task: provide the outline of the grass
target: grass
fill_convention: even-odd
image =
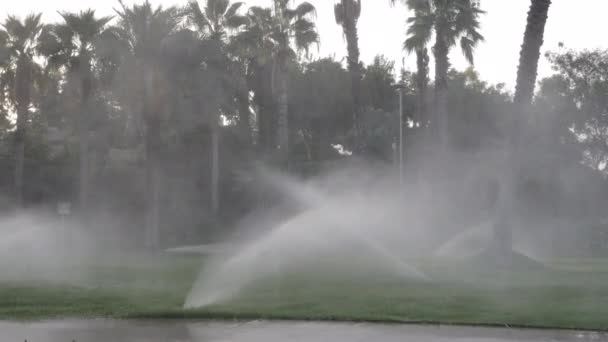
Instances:
[[[330,320],[463,324],[607,330],[608,323],[608,260],[594,259],[590,260],[572,259],[557,260],[544,270],[511,272],[477,271],[461,266],[432,266],[427,263],[425,269],[434,279],[432,283],[408,282],[395,278],[373,274],[357,278],[334,272],[330,275],[303,273],[283,274],[280,279],[266,279],[247,288],[239,297],[227,302],[200,310],[181,310],[184,299],[200,267],[200,259],[189,257],[158,257],[106,261],[86,266],[87,275],[76,281],[42,281],[28,280],[0,282],[0,320],[25,320],[75,318],[136,318],[275,319]]]

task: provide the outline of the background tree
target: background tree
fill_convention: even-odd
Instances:
[[[583,163],[593,169],[605,173],[608,159],[608,144],[606,139],[608,135],[608,51],[599,49],[593,50],[575,51],[563,48],[555,52],[548,53],[548,57],[557,74],[541,81],[538,97],[534,105],[535,122],[538,127],[537,134],[545,138],[544,143],[550,146],[560,148],[556,153]],[[571,156],[572,151],[577,155]]]
[[[238,10],[243,5],[242,1],[231,4],[229,0],[207,0],[207,4],[202,11],[198,2],[192,1],[188,4],[187,18],[200,34],[200,38],[209,40],[216,45],[220,52],[219,58],[215,59],[211,65],[218,71],[217,75],[233,75],[232,84],[241,84],[238,65],[232,62],[227,54],[227,50],[230,40],[229,31],[234,31],[247,24],[247,18],[238,14]],[[211,146],[212,152],[211,193],[212,211],[216,214],[219,208],[219,180],[220,174],[219,155],[220,133],[220,107],[211,121],[212,142]],[[243,102],[239,107],[241,111],[238,125],[242,131],[248,132],[249,124],[249,99],[248,94],[243,94],[244,89],[235,87],[239,92],[234,92],[237,100]],[[217,87],[226,91],[226,87]],[[243,133],[244,137],[249,133]],[[222,77],[216,78],[221,81]],[[225,94],[217,94],[221,96]]]
[[[274,41],[273,58],[274,62],[273,73],[274,91],[276,95],[278,117],[277,128],[279,155],[280,162],[284,165],[288,162],[289,154],[289,121],[288,98],[288,65],[296,56],[295,52],[305,51],[309,49],[311,45],[319,42],[319,37],[314,23],[311,19],[315,16],[315,7],[306,1],[293,8],[289,7],[291,0],[273,0],[273,17],[275,29],[271,37]],[[292,43],[295,47],[295,51],[292,48]]]
[[[469,63],[473,64],[475,46],[484,39],[479,31],[480,27],[479,16],[484,13],[479,7],[479,1],[475,0],[411,0],[406,2],[414,11],[414,16],[408,20],[410,27],[408,31],[408,40],[405,47],[420,51],[417,62],[423,65],[424,57],[424,52],[423,48],[430,40],[434,32],[435,38],[433,52],[435,59],[435,94],[436,130],[437,138],[441,146],[446,147],[448,143],[449,132],[448,127],[448,113],[447,104],[448,88],[449,52],[458,43],[463,53]]]
[[[79,83],[80,108],[78,118],[78,133],[80,148],[79,156],[80,164],[79,200],[81,212],[86,213],[88,205],[90,183],[89,179],[91,166],[89,155],[90,115],[92,111],[92,99],[95,88],[95,72],[94,67],[102,64],[102,59],[109,57],[107,49],[110,40],[117,40],[112,29],[107,29],[106,25],[111,21],[112,17],[105,17],[97,18],[94,10],[90,9],[77,13],[61,12],[64,23],[48,28],[43,37],[45,41],[41,49],[44,54],[49,57],[49,66],[56,68],[65,67],[70,75],[70,79]]]
[[[512,251],[512,220],[514,216],[514,210],[516,203],[515,189],[518,184],[517,178],[521,177],[520,170],[522,166],[521,146],[523,137],[524,123],[527,119],[525,115],[529,113],[530,106],[533,98],[541,47],[543,43],[544,30],[551,0],[532,0],[527,19],[527,23],[522,45],[518,70],[516,88],[514,99],[514,112],[512,116],[510,128],[508,132],[508,139],[506,168],[507,172],[502,181],[498,213],[498,217],[495,222],[494,232],[495,240],[495,249],[499,259],[504,262],[509,262]]]
[[[272,39],[274,27],[272,13],[272,9],[253,6],[247,12],[247,25],[231,40],[230,51],[242,61],[245,73],[247,92],[251,91],[253,95],[253,104],[255,108],[256,144],[265,155],[276,147],[275,126],[276,111],[272,88],[273,51],[276,42]]]
[[[0,65],[3,79],[0,83],[3,87],[2,92],[8,92],[10,95],[8,99],[15,109],[17,114],[16,127],[14,138],[14,155],[15,159],[13,184],[17,203],[23,206],[23,181],[25,154],[25,143],[30,107],[32,103],[32,93],[35,88],[36,74],[40,75],[40,69],[34,60],[38,53],[37,49],[39,38],[44,26],[41,20],[41,14],[30,14],[22,20],[11,15],[6,19],[0,32],[0,51],[5,50],[0,55]]]
[[[334,8],[336,23],[342,26],[344,37],[346,38],[348,55],[347,58],[348,69],[351,75],[351,83],[353,106],[353,114],[351,127],[356,127],[357,118],[357,114],[360,109],[361,68],[359,59],[360,55],[358,40],[358,32],[357,25],[361,12],[361,0],[343,0],[335,4]]]
[[[251,62],[251,72],[247,75],[255,94],[254,101],[263,112],[258,114],[257,118],[259,129],[258,135],[263,146],[268,146],[273,149],[278,148],[280,163],[285,165],[289,156],[288,80],[289,66],[296,61],[298,52],[307,51],[311,45],[319,42],[319,37],[312,19],[315,14],[315,7],[306,1],[293,8],[288,7],[292,0],[275,0],[272,9],[252,6],[247,15],[249,22],[247,26],[235,40],[244,54]]]
[[[427,114],[426,101],[429,76],[429,66],[428,68],[429,59],[427,46],[431,40],[432,24],[433,26],[432,17],[427,15],[430,11],[430,2],[426,1],[412,0],[406,1],[409,8],[414,10],[414,16],[407,19],[408,27],[407,34],[408,36],[404,43],[404,50],[409,53],[415,53],[416,57],[416,71],[417,117],[416,121],[422,123],[423,128],[427,125],[430,119]]]
[[[307,163],[338,159],[336,151],[332,146],[343,142],[343,138],[352,128],[344,123],[351,123],[353,101],[350,86],[352,81],[350,73],[342,67],[341,63],[330,58],[323,58],[303,65],[299,68],[292,68],[290,75],[290,103],[292,123],[290,128],[293,139],[293,153],[294,159],[307,161]]]
[[[145,127],[146,181],[146,245],[150,247],[156,247],[159,242],[160,229],[159,224],[159,215],[161,196],[162,162],[161,158],[163,146],[161,132],[163,120],[166,116],[168,102],[166,77],[163,63],[162,52],[163,43],[179,29],[183,16],[177,7],[170,7],[165,9],[159,6],[155,8],[147,1],[128,7],[120,0],[121,9],[116,10],[119,17],[118,28],[119,37],[123,40],[126,47],[125,56],[127,60],[122,63],[125,73],[129,78],[127,84],[134,90],[127,94],[136,96],[130,102],[134,110],[140,111]]]

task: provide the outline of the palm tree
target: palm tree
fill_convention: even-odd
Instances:
[[[119,15],[118,34],[123,41],[126,48],[125,55],[126,61],[122,64],[126,74],[131,75],[132,86],[136,91],[136,101],[131,102],[133,109],[140,111],[145,127],[146,173],[146,245],[151,248],[158,247],[160,233],[159,218],[161,191],[161,159],[162,141],[161,137],[162,113],[167,106],[167,92],[162,59],[163,44],[179,29],[182,19],[182,12],[176,7],[164,8],[160,6],[155,9],[147,0],[140,4],[135,4],[129,7],[119,0],[121,7],[115,11]]]
[[[272,38],[274,27],[272,9],[253,6],[246,13],[247,25],[231,39],[230,48],[231,52],[241,60],[245,75],[245,86],[247,90],[251,89],[254,95],[253,102],[256,107],[257,143],[265,153],[275,147],[273,133],[274,101],[272,87],[271,76],[273,49],[275,49],[275,42]]]
[[[249,134],[249,98],[247,88],[243,85],[244,81],[238,82],[242,78],[238,71],[238,64],[231,62],[226,54],[227,47],[230,41],[229,31],[235,31],[247,24],[247,18],[238,14],[238,10],[243,5],[242,1],[230,4],[230,0],[208,0],[203,11],[197,1],[191,1],[187,8],[187,19],[196,29],[202,39],[208,39],[218,46],[222,55],[216,66],[226,74],[233,74],[236,83],[240,83],[240,87],[237,87],[236,97],[239,102],[240,112],[239,125],[241,133],[245,137]],[[216,214],[219,208],[219,143],[220,139],[219,114],[211,119],[212,142],[211,147],[212,151],[211,194],[212,211]]]
[[[56,68],[65,67],[71,75],[71,79],[78,80],[80,93],[80,113],[78,123],[78,132],[80,148],[80,164],[79,203],[82,212],[85,216],[88,208],[90,167],[89,162],[89,114],[91,110],[91,99],[94,88],[94,75],[93,64],[106,57],[108,40],[117,40],[114,30],[107,28],[107,24],[111,21],[113,17],[105,17],[97,18],[94,10],[88,9],[79,13],[59,12],[65,23],[50,27],[44,36],[43,52],[48,58],[50,66]]]
[[[528,13],[526,30],[524,36],[524,41],[521,49],[514,101],[517,105],[527,106],[531,104],[537,76],[538,63],[540,56],[540,49],[543,43],[543,39],[545,26],[548,16],[548,11],[551,4],[551,0],[533,0]]]
[[[483,41],[483,37],[479,32],[480,25],[479,16],[484,13],[479,7],[479,0],[401,0],[414,10],[415,16],[408,19],[410,26],[407,47],[420,50],[419,63],[424,57],[422,47],[428,44],[434,32],[435,42],[433,49],[435,60],[435,74],[436,130],[440,145],[445,148],[448,143],[448,120],[447,99],[448,83],[449,55],[450,50],[458,43],[465,57],[469,63],[474,64],[474,50],[478,43]],[[398,0],[390,0],[394,3]]]
[[[17,118],[14,145],[15,166],[14,181],[15,194],[18,205],[23,205],[23,179],[25,152],[25,139],[29,113],[32,102],[32,92],[34,88],[35,74],[40,70],[35,61],[37,54],[38,41],[44,26],[41,21],[41,14],[30,14],[22,20],[10,15],[5,21],[0,30],[0,67],[2,74],[2,79],[0,83],[4,87],[0,91],[7,91],[12,95],[8,98],[16,110]]]
[[[342,0],[334,6],[335,17],[337,24],[341,25],[343,29],[343,33],[347,41],[348,61],[348,69],[351,75],[352,93],[354,108],[352,123],[354,127],[356,127],[358,112],[360,105],[361,70],[359,58],[360,54],[358,43],[358,36],[357,23],[361,13],[361,0]]]
[[[429,119],[427,115],[426,104],[426,94],[428,86],[428,67],[429,59],[427,46],[431,38],[429,34],[432,32],[432,22],[428,21],[429,17],[425,15],[429,10],[430,2],[419,2],[408,0],[408,6],[414,10],[414,16],[407,19],[409,25],[407,32],[408,37],[404,44],[404,50],[409,53],[416,53],[417,68],[416,77],[417,100],[418,120],[427,124]]]
[[[512,226],[511,222],[516,200],[515,194],[516,182],[521,165],[522,141],[526,118],[524,116],[529,109],[533,98],[541,47],[543,43],[544,32],[551,0],[531,0],[531,5],[528,13],[526,28],[520,54],[520,58],[517,76],[516,90],[514,98],[514,114],[511,120],[509,135],[509,143],[505,165],[508,165],[507,173],[503,178],[499,196],[498,213],[494,228],[495,249],[499,258],[508,258],[512,253]]]
[[[257,7],[250,7],[248,15],[249,23],[243,32],[236,39],[245,53],[255,60],[260,70],[264,70],[267,65],[271,63],[272,91],[278,116],[277,121],[277,141],[280,163],[287,167],[289,155],[288,92],[288,71],[289,63],[296,58],[299,52],[307,51],[314,43],[318,43],[319,37],[312,19],[316,13],[315,7],[306,1],[293,8],[288,7],[292,0],[274,0],[272,9]]]
[[[307,51],[313,43],[319,43],[319,37],[314,23],[311,19],[315,16],[316,12],[315,7],[311,4],[307,2],[303,2],[294,8],[289,8],[290,0],[274,0],[273,5],[273,15],[275,22],[275,31],[273,35],[275,40],[274,61],[274,79],[276,90],[276,94],[278,117],[278,123],[277,121],[279,157],[280,163],[287,166],[289,157],[289,122],[288,99],[288,68],[289,62],[295,55],[292,45],[292,40],[295,45],[296,52]]]

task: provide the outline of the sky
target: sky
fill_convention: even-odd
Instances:
[[[478,46],[475,56],[475,67],[482,79],[493,84],[504,83],[512,90],[515,82],[520,48],[522,42],[530,0],[481,0],[481,8],[487,12],[482,18],[482,32],[486,41]],[[608,21],[604,20],[608,9],[608,0],[553,0],[546,28],[543,52],[558,50],[558,43],[563,42],[567,48],[579,49],[608,48],[608,41],[603,33],[608,32]],[[389,6],[389,0],[362,0],[362,13],[359,24],[361,58],[364,63],[370,63],[375,55],[382,54],[395,61],[398,69],[405,63],[406,69],[415,70],[415,56],[405,54],[402,50],[402,44],[405,38],[407,10],[403,5]],[[32,12],[42,12],[45,21],[52,22],[61,19],[56,11],[77,11],[91,7],[96,9],[99,15],[111,15],[118,4],[117,0],[94,1],[90,0],[19,0],[7,6],[0,6],[0,18],[5,18],[7,14],[22,16]],[[317,23],[321,39],[318,52],[320,56],[332,56],[340,60],[345,59],[346,49],[341,28],[334,22],[333,5],[337,0],[307,0],[317,7]],[[453,66],[461,71],[468,66],[458,50],[454,49],[450,56]],[[552,73],[549,63],[541,56],[539,71],[541,78]],[[187,0],[150,0],[155,4],[169,5],[184,4]],[[241,0],[247,5],[270,5],[273,0]],[[123,0],[127,4],[132,4],[133,0]]]

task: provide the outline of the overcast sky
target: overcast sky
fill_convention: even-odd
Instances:
[[[481,0],[481,6],[487,13],[482,20],[482,32],[487,40],[477,49],[475,66],[483,79],[493,83],[505,83],[511,88],[515,81],[519,52],[526,21],[526,16],[530,0]],[[578,49],[604,47],[608,47],[608,39],[604,36],[608,29],[608,21],[604,19],[608,11],[608,0],[553,0],[546,29],[544,50],[555,50],[559,42],[564,42],[567,47]],[[398,69],[404,58],[407,68],[414,69],[414,57],[404,55],[400,48],[405,37],[407,10],[402,6],[389,6],[389,0],[363,0],[363,7],[359,27],[361,56],[363,61],[367,63],[377,54],[383,54],[396,61]],[[110,0],[97,1],[85,0],[19,0],[10,2],[10,6],[0,6],[0,18],[4,18],[8,13],[22,16],[33,11],[43,12],[45,21],[53,21],[60,20],[56,10],[76,11],[90,7],[96,9],[100,15],[114,14],[113,9],[118,5],[118,1]],[[338,0],[310,0],[317,8],[318,16],[317,21],[321,37],[320,56],[333,55],[340,60],[346,55],[345,44],[340,27],[336,25],[333,15],[333,4]],[[460,70],[468,66],[456,49],[451,54],[453,65]],[[549,75],[552,71],[543,56],[541,61],[540,72],[541,76]],[[273,0],[242,0],[248,5],[269,5]],[[166,5],[182,4],[186,1],[164,0],[151,0],[152,3]],[[125,0],[125,4],[131,4],[133,0]]]

